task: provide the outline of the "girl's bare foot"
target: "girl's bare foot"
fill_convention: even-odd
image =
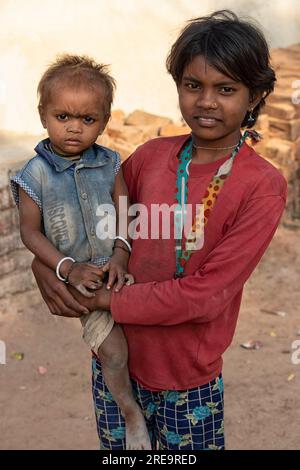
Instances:
[[[125,418],[126,436],[126,450],[151,450],[151,443],[147,428],[144,417],[138,404],[135,409],[124,417]]]

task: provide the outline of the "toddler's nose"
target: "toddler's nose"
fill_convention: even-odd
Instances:
[[[68,132],[77,133],[81,133],[82,131],[82,126],[80,121],[78,120],[73,120],[68,123],[67,130]]]

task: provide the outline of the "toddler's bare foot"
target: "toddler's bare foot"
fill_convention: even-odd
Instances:
[[[147,428],[144,417],[138,405],[133,411],[129,413],[125,416],[126,436],[126,450],[151,450],[151,443]]]

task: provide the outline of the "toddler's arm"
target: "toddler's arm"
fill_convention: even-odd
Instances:
[[[55,270],[58,262],[66,256],[59,251],[55,247],[45,236],[41,230],[41,216],[40,211],[37,205],[27,194],[22,188],[19,188],[19,203],[20,225],[20,231],[22,240],[25,246],[45,264],[49,267]],[[65,260],[60,267],[60,273],[65,278],[72,267],[72,271],[69,275],[69,282],[80,292],[89,298],[95,294],[88,292],[86,288],[95,289],[100,288],[103,275],[102,270],[92,265],[85,263],[74,263],[69,260]]]
[[[110,289],[116,281],[115,290],[117,292],[121,289],[124,284],[129,285],[134,283],[134,279],[132,275],[127,272],[127,268],[130,252],[126,244],[120,239],[116,239],[114,246],[114,252],[110,261],[102,268],[104,272],[109,271],[109,275],[107,284],[107,288]],[[129,218],[128,214],[129,200],[128,190],[123,177],[122,168],[120,168],[115,179],[113,198],[115,205],[117,217],[117,221],[116,234],[122,236],[130,244],[130,238],[128,234],[128,226],[132,218]],[[126,198],[126,204],[120,204],[120,197]]]

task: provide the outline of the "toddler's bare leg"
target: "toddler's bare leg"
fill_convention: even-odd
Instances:
[[[98,356],[102,365],[102,370],[105,382],[114,399],[118,405],[125,420],[126,430],[126,449],[135,450],[142,449],[151,450],[151,444],[144,417],[140,408],[133,396],[132,389],[127,366],[128,353],[126,340],[123,332],[120,326],[115,324],[111,332],[101,345],[98,351]]]

